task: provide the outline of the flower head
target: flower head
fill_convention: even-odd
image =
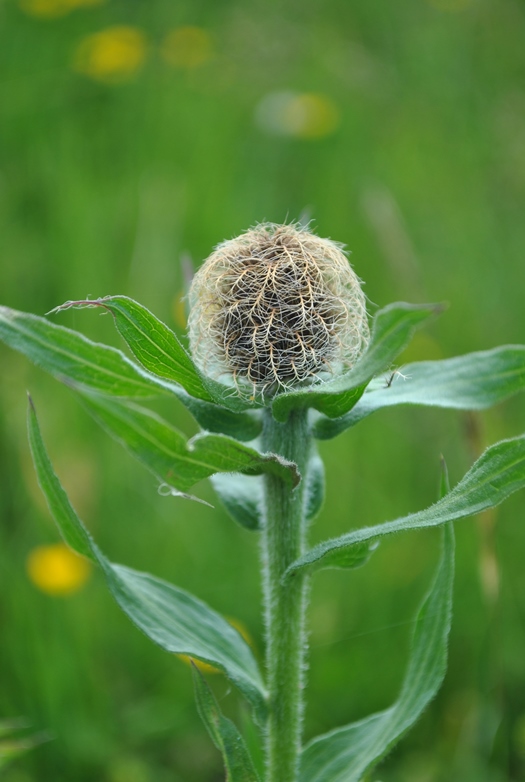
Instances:
[[[223,381],[231,378],[238,388],[248,387],[257,392],[268,393],[325,379],[354,365],[367,343],[369,335],[364,294],[358,280],[339,244],[318,237],[299,225],[261,224],[236,238],[219,245],[195,275],[190,291],[189,335],[193,356],[201,371]]]

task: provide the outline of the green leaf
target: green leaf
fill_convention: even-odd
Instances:
[[[266,710],[265,689],[257,664],[249,647],[239,633],[223,618],[200,600],[187,592],[151,575],[109,562],[96,545],[74,510],[53,469],[43,442],[34,408],[31,402],[28,414],[28,430],[31,449],[39,483],[46,498],[51,512],[66,542],[76,551],[99,565],[103,572],[110,591],[123,611],[150,639],[169,652],[186,655],[210,664],[224,672],[254,707],[259,720],[263,721]]]
[[[124,356],[120,351],[105,345],[92,342],[81,334],[34,315],[0,307],[0,339],[61,381],[100,394],[132,398],[145,398],[172,393],[186,406],[201,426],[209,431],[226,433],[241,440],[253,440],[261,431],[260,415],[255,410],[236,413],[209,402],[192,397],[181,387],[159,377],[155,378]]]
[[[117,329],[135,356],[148,371],[157,376],[180,385],[192,396],[205,401],[214,402],[236,412],[242,411],[254,405],[240,397],[234,388],[225,386],[203,375],[195,365],[192,358],[182,345],[172,330],[144,307],[128,297],[117,295],[94,300],[71,301],[56,308],[54,312],[70,308],[101,307],[111,312],[114,317]]]
[[[263,527],[263,477],[254,477],[238,474],[229,474],[221,473],[211,477],[212,485],[229,514],[234,520],[247,529],[258,531]],[[307,521],[311,521],[319,512],[322,506],[324,498],[324,465],[316,450],[311,457],[308,468],[306,494],[306,504],[305,515]]]
[[[228,513],[236,522],[247,529],[257,531],[262,528],[262,514],[263,492],[262,478],[243,475],[236,473],[221,473],[211,476],[211,482],[216,492]]]
[[[318,570],[334,568],[339,569],[355,569],[366,564],[379,545],[379,541],[373,540],[359,543],[349,547],[336,548],[330,551],[324,556],[311,563],[309,567],[309,572],[312,573]],[[295,574],[298,570],[294,569],[287,576]]]
[[[226,434],[240,441],[251,441],[258,437],[262,430],[262,420],[260,411],[252,410],[247,410],[243,412],[234,412],[219,405],[202,401],[191,396],[182,389],[172,387],[171,390],[190,412],[201,427],[210,432]]]
[[[154,379],[114,348],[93,342],[77,332],[54,324],[41,317],[0,307],[0,338],[9,346],[22,353],[34,363],[49,372],[60,381],[72,382],[86,389],[113,396],[136,398],[152,397],[167,392],[165,386]]]
[[[130,298],[118,295],[89,300],[69,301],[53,310],[53,314],[71,308],[103,308],[113,315],[117,329],[135,356],[145,369],[157,376],[180,385],[192,396],[208,401],[214,401],[206,389],[192,359],[171,329],[144,307]]]
[[[226,782],[260,782],[255,770],[249,753],[243,738],[232,721],[224,717],[212,692],[194,664],[192,667],[196,702],[199,714],[214,744],[221,753],[223,758],[226,774]]]
[[[377,410],[389,406],[409,404],[471,410],[485,409],[506,399],[525,388],[525,346],[513,345],[469,354],[444,360],[413,363],[403,367],[402,372],[393,376],[390,383],[382,379],[371,385],[350,412],[336,420],[319,419],[314,426],[314,435],[321,439],[328,439],[337,435]]]
[[[199,481],[218,472],[245,472],[256,474],[269,471],[279,475],[291,485],[296,485],[300,479],[296,466],[273,454],[264,454],[225,435],[202,433],[188,441],[181,433],[156,414],[135,404],[92,395],[83,394],[83,403],[96,420],[154,474],[167,484],[180,492],[184,492]]]
[[[312,407],[330,418],[337,418],[348,412],[359,400],[368,384],[375,375],[388,369],[396,357],[407,345],[415,330],[423,325],[429,318],[442,310],[443,305],[414,305],[403,303],[395,303],[387,306],[376,314],[373,324],[370,343],[367,350],[353,369],[341,376],[329,381],[294,391],[277,395],[272,406],[274,417],[281,422],[286,421],[291,410],[301,407]]]
[[[305,499],[306,503],[305,517],[308,522],[314,520],[321,510],[324,502],[325,490],[325,476],[324,463],[316,449],[314,449],[309,459]]]
[[[433,585],[419,611],[416,621],[410,659],[400,694],[396,702],[386,710],[317,738],[308,744],[302,753],[299,778],[299,782],[359,782],[365,773],[375,766],[379,761],[414,723],[437,692],[443,680],[446,668],[448,637],[451,623],[452,593],[454,566],[454,538],[452,524],[447,524],[444,530],[443,551]]]
[[[284,576],[287,577],[303,568],[318,567],[318,562],[324,558],[334,556],[333,552],[358,546],[386,535],[408,530],[435,527],[454,520],[476,514],[496,506],[514,492],[525,487],[525,434],[516,438],[502,441],[488,448],[454,488],[435,504],[426,509],[386,523],[354,530],[339,537],[320,543],[290,565]]]

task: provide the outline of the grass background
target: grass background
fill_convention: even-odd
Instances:
[[[5,305],[42,314],[65,300],[120,292],[136,298],[179,331],[184,257],[199,265],[215,244],[264,219],[280,222],[309,212],[320,235],[346,242],[373,308],[393,301],[448,301],[451,309],[415,340],[404,360],[437,358],[524,340],[525,240],[525,10],[518,0],[355,0],[208,1],[116,0],[43,17],[32,4],[0,3],[0,299]],[[57,599],[38,591],[26,576],[25,559],[35,546],[58,538],[35,484],[25,436],[25,389],[31,389],[56,467],[82,516],[110,558],[170,579],[245,625],[261,655],[261,623],[256,536],[236,527],[221,510],[157,496],[155,483],[89,420],[66,390],[0,345],[0,719],[24,714],[36,730],[48,730],[52,740],[6,768],[6,782],[213,782],[223,779],[220,761],[196,715],[187,666],[151,645],[118,611],[96,574],[74,595]],[[458,569],[449,671],[442,690],[417,727],[370,779],[384,782],[499,782],[523,779],[525,772],[525,538],[523,497],[516,496],[490,517],[457,523]],[[384,542],[365,569],[351,573],[326,571],[315,577],[311,610],[311,645],[306,732],[309,737],[387,706],[396,695],[407,656],[412,616],[430,579],[439,546],[436,534],[419,532]],[[440,452],[445,455],[454,484],[484,445],[525,430],[524,398],[476,417],[440,411],[400,409],[381,412],[321,449],[328,469],[327,503],[311,534],[315,540],[422,508],[436,498]],[[143,62],[124,80],[114,82],[75,72],[75,53],[86,36],[122,24],[141,30],[148,42]],[[321,95],[338,117],[332,130],[315,138],[269,133],[257,120],[266,96],[289,90]],[[171,67],[160,54],[167,31],[186,25],[197,26],[210,37],[212,56],[198,68]],[[89,311],[58,315],[60,322],[117,345],[110,321]],[[223,682],[213,679],[224,709],[242,720],[242,704]],[[185,412],[174,406],[171,419],[189,434],[196,430]],[[203,483],[198,495],[213,502],[212,489]]]

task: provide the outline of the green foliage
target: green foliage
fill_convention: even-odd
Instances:
[[[171,329],[170,329],[143,306],[125,296],[108,296],[101,299],[69,302],[54,309],[53,313],[72,308],[102,308],[113,315],[117,329],[143,367],[154,375],[180,385],[192,396],[207,401],[213,401],[204,384],[191,358]]]
[[[232,518],[247,529],[261,530],[263,522],[263,482],[261,478],[238,474],[221,473],[211,476],[211,482],[221,501]],[[305,517],[309,523],[317,516],[321,509],[324,501],[324,463],[315,450],[310,457],[307,477]]]
[[[325,492],[325,479],[324,462],[313,447],[309,459],[306,492],[306,498],[305,517],[308,522],[313,521],[320,512],[324,504]]]
[[[370,385],[352,410],[336,420],[319,419],[314,426],[314,435],[322,440],[336,436],[374,412],[385,407],[408,404],[467,410],[482,410],[501,402],[522,390],[525,384],[525,347],[520,345],[501,347],[486,351],[482,351],[439,361],[424,361],[403,366],[402,373],[396,372],[387,381],[380,379]]]
[[[342,552],[355,546],[360,550],[363,544],[394,533],[415,529],[420,529],[439,526],[451,521],[473,515],[498,505],[514,492],[525,487],[525,435],[504,441],[488,448],[456,486],[436,503],[425,510],[388,522],[371,527],[360,528],[334,539],[320,543],[295,562],[291,564],[287,572],[288,577],[305,568],[320,567],[322,562],[326,558],[327,566],[331,565],[333,557],[342,556]]]
[[[299,482],[300,477],[295,467],[275,454],[264,455],[226,435],[202,433],[189,440],[159,416],[144,408],[100,397],[83,395],[84,406],[109,433],[123,444],[132,454],[165,483],[181,491],[185,491],[199,481],[218,472],[241,472],[256,474],[268,471],[280,475],[292,486]]]
[[[132,621],[152,640],[167,651],[190,656],[215,666],[224,672],[239,688],[254,707],[259,718],[263,718],[265,711],[265,690],[256,662],[250,649],[237,631],[225,620],[202,602],[188,593],[154,577],[108,561],[98,548],[75,512],[53,469],[44,445],[33,405],[30,403],[28,415],[28,430],[31,449],[40,486],[45,496],[52,514],[66,542],[77,552],[99,565],[105,577],[109,590],[119,605]]]
[[[379,545],[379,541],[374,539],[370,541],[359,542],[349,546],[339,546],[327,551],[325,555],[308,561],[307,569],[310,574],[317,570],[330,568],[351,569],[360,567],[368,562],[371,556]],[[285,581],[290,577],[294,577],[296,573],[305,566],[298,563],[293,563],[285,576]],[[311,552],[307,552],[303,559],[307,560]]]
[[[525,242],[524,73],[525,7],[514,0],[486,3],[467,0],[403,0],[394,4],[334,0],[274,5],[211,2],[83,3],[66,0],[14,0],[3,4],[0,31],[2,142],[0,146],[0,300],[12,307],[42,313],[66,299],[124,291],[180,330],[188,250],[196,267],[214,244],[261,219],[312,218],[320,233],[347,243],[370,302],[450,300],[451,312],[416,339],[400,362],[443,358],[524,339]],[[243,621],[262,651],[256,537],[220,523],[206,506],[158,498],[150,475],[122,454],[61,388],[0,345],[0,517],[1,715],[27,714],[32,724],[50,729],[55,739],[20,759],[4,773],[6,781],[207,782],[222,776],[193,706],[188,670],[135,632],[103,596],[100,578],[63,599],[40,593],[26,576],[23,564],[33,544],[51,542],[54,532],[34,493],[25,442],[23,389],[30,388],[44,418],[61,477],[105,551],[138,568],[161,574]],[[370,778],[371,782],[515,782],[525,777],[524,544],[521,494],[470,524],[456,524],[458,579],[449,670],[444,689],[421,724]],[[406,646],[407,620],[423,582],[434,532],[386,538],[368,566],[356,572],[320,574],[314,584],[305,734],[307,738],[381,709],[399,682]],[[328,490],[324,511],[311,535],[311,543],[425,507],[433,500],[435,458],[446,453],[454,484],[486,445],[525,431],[525,408],[518,397],[497,409],[474,415],[403,407],[382,414],[320,448],[327,464]],[[89,35],[116,25],[130,25],[147,39],[147,55],[125,82],[109,83],[76,72],[74,55]],[[260,126],[260,115],[284,87],[316,93],[336,114],[331,134],[317,138],[272,135]],[[175,68],[164,59],[165,41],[173,29],[196,24],[211,42],[210,59],[198,68]],[[70,312],[63,322],[103,342],[111,319]],[[199,424],[210,432],[226,411],[186,395]],[[195,432],[182,403],[161,411],[181,432]],[[237,702],[216,676],[218,701],[231,717]],[[214,502],[206,485],[194,491]],[[376,378],[369,387],[381,388],[388,379]]]
[[[260,530],[262,526],[262,520],[263,486],[260,478],[237,474],[221,473],[211,477],[212,485],[231,518],[247,529],[254,530]]]
[[[388,709],[344,728],[340,728],[315,739],[306,746],[301,757],[300,782],[360,782],[364,774],[376,765],[379,761],[414,723],[439,689],[445,674],[448,642],[452,611],[452,592],[454,569],[454,537],[452,525],[448,523],[444,530],[443,551],[434,582],[417,615],[410,658],[400,694],[395,703]]]
[[[369,348],[353,371],[322,385],[277,395],[270,403],[275,419],[265,419],[266,441],[271,423],[273,453],[264,453],[225,434],[204,431],[189,440],[160,416],[128,399],[173,391],[194,392],[198,405],[219,399],[203,381],[176,336],[142,306],[124,297],[112,297],[87,304],[106,307],[115,315],[116,325],[144,369],[134,364],[121,353],[40,318],[4,309],[0,313],[0,334],[6,342],[76,389],[89,413],[140,462],[175,493],[183,493],[203,478],[212,477],[215,490],[233,519],[248,529],[261,530],[280,504],[290,509],[272,535],[283,536],[275,553],[268,537],[264,558],[273,562],[265,578],[270,585],[270,609],[285,595],[289,605],[304,592],[304,577],[321,568],[356,568],[367,562],[381,537],[400,531],[445,525],[444,550],[435,582],[418,615],[410,660],[400,696],[390,709],[311,741],[300,757],[299,782],[359,782],[416,720],[438,689],[444,675],[451,611],[454,544],[451,521],[491,508],[525,485],[525,436],[503,441],[487,449],[452,491],[443,465],[440,500],[427,509],[374,527],[364,527],[316,545],[294,561],[286,545],[290,519],[297,517],[306,526],[320,511],[324,497],[324,467],[311,441],[311,428],[321,437],[333,436],[382,406],[409,403],[479,409],[509,396],[524,387],[523,348],[517,345],[446,361],[412,364],[403,384],[392,383],[364,392],[373,377],[385,370],[407,343],[416,328],[438,310],[435,306],[392,305],[376,313]],[[295,771],[296,751],[288,755],[284,772],[275,747],[291,750],[286,723],[271,720],[281,709],[280,699],[292,695],[273,678],[279,689],[268,693],[250,648],[233,627],[198,598],[158,578],[107,561],[79,519],[54,472],[42,439],[31,400],[28,421],[30,445],[40,485],[67,544],[101,568],[111,593],[124,612],[150,639],[169,652],[192,657],[222,670],[249,701],[260,724],[269,716],[269,782],[282,782]],[[250,782],[258,779],[244,741],[231,721],[224,717],[201,675],[194,671],[197,706],[207,729],[222,754],[230,782]],[[302,629],[284,622],[279,639],[270,637],[268,664],[302,651]],[[305,406],[317,409],[317,417],[309,424],[303,412]],[[303,549],[300,536],[293,544],[296,557]],[[300,624],[303,609],[297,603],[294,616]],[[300,494],[295,491],[301,479],[306,483]],[[263,474],[273,477],[273,482],[264,483]],[[246,415],[227,409],[229,416]]]
[[[233,390],[213,381],[200,373],[189,354],[184,348],[172,330],[140,304],[125,296],[109,296],[102,299],[70,302],[57,308],[53,312],[74,307],[100,307],[112,313],[118,330],[135,356],[144,368],[156,376],[178,384],[192,397],[208,402],[215,402],[235,412],[242,411],[251,405],[239,397]]]
[[[17,350],[58,379],[98,393],[127,398],[147,398],[167,393],[166,385],[141,370],[119,351],[111,347],[95,343],[75,331],[56,325],[43,318],[2,307],[0,309],[0,338],[13,349]]]
[[[290,410],[302,407],[311,407],[331,418],[339,418],[356,405],[372,378],[389,367],[400,352],[405,348],[416,329],[420,328],[430,317],[438,313],[443,309],[443,305],[414,305],[403,303],[394,303],[379,311],[374,318],[370,342],[366,351],[354,368],[345,374],[316,387],[278,395],[272,405],[272,410],[276,420],[286,421]]]
[[[252,761],[243,739],[232,721],[224,717],[212,692],[194,664],[192,667],[196,701],[199,714],[214,744],[222,753],[226,775],[226,782],[259,782],[259,778],[253,766]]]

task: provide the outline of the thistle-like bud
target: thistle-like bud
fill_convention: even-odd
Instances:
[[[298,225],[261,224],[236,238],[220,244],[196,273],[190,289],[189,337],[193,357],[201,371],[223,382],[233,382],[241,392],[245,387],[255,393],[269,393],[322,380],[353,366],[368,342],[369,334],[364,296],[359,281],[340,246],[330,240],[320,238]]]

